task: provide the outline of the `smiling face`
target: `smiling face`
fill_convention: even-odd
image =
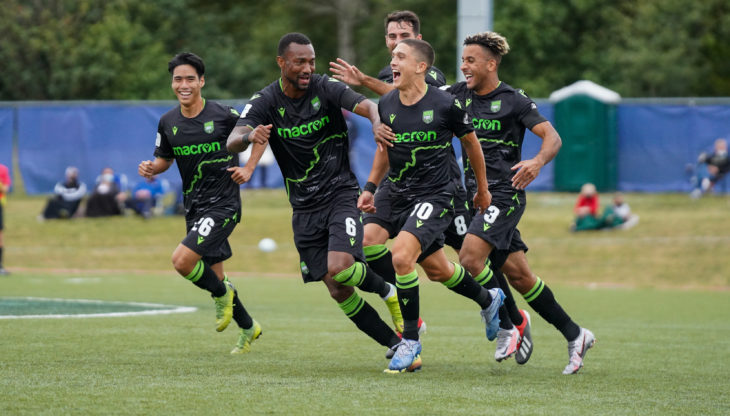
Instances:
[[[391,67],[393,75],[393,84],[397,89],[401,89],[405,86],[416,82],[419,76],[423,77],[427,68],[427,64],[421,59],[420,60],[417,52],[410,46],[404,43],[399,43],[392,52]]]
[[[204,77],[198,75],[194,67],[186,64],[175,67],[172,76],[172,82],[171,86],[173,91],[176,95],[181,106],[190,106],[202,100],[201,90],[205,83]]]
[[[487,85],[491,76],[496,76],[497,63],[495,58],[488,53],[484,47],[476,44],[465,45],[462,55],[462,62],[460,69],[465,77],[467,88],[478,91]]]
[[[281,76],[292,86],[300,92],[306,91],[308,87],[313,73],[315,69],[315,53],[312,44],[304,45],[295,43],[291,43],[282,56],[277,57],[277,62],[281,70]]]
[[[392,21],[388,23],[386,31],[386,45],[391,54],[400,40],[412,38],[421,39],[421,34],[415,34],[413,25],[411,22],[403,21]]]

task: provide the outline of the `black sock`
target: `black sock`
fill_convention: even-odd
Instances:
[[[523,318],[517,307],[515,299],[506,279],[504,275],[501,271],[494,271],[494,278],[491,280],[497,280],[505,295],[504,303],[503,308],[505,308],[511,321],[516,325],[522,325]],[[499,316],[502,318],[502,315]]]
[[[238,292],[237,289],[234,293],[233,318],[239,327],[243,329],[250,329],[253,325],[253,321],[251,317],[243,305],[238,296]]]
[[[571,319],[568,315],[556,301],[552,292],[538,276],[537,281],[534,287],[527,293],[522,296],[528,303],[541,317],[554,326],[562,333],[566,340],[571,341],[578,337],[580,332],[580,327],[575,323]]]
[[[381,319],[376,311],[364,300],[359,296],[357,292],[354,292],[349,298],[343,302],[338,304],[341,309],[352,322],[363,332],[380,344],[387,347],[391,347],[399,342],[399,338],[391,328]]]
[[[223,296],[226,292],[226,286],[218,277],[209,265],[202,260],[199,260],[191,273],[184,277],[200,288],[208,291],[215,297]]]
[[[420,312],[419,307],[419,295],[418,276],[415,269],[412,272],[405,275],[396,275],[396,285],[398,298],[401,311],[404,321],[404,330],[402,335],[404,339],[419,340],[418,329],[418,321]]]
[[[364,263],[356,262],[348,268],[341,271],[334,276],[332,279],[346,286],[353,286],[358,287],[364,291],[377,294],[384,298],[390,291],[390,287],[381,277]]]
[[[365,246],[363,249],[368,265],[380,276],[388,283],[395,284],[396,278],[396,274],[392,262],[392,256],[386,245]]]
[[[488,291],[477,283],[474,279],[461,265],[454,263],[455,268],[454,273],[450,279],[442,283],[449,289],[478,303],[482,310],[486,308],[491,304],[491,297]]]

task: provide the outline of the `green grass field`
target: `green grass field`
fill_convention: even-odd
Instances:
[[[729,414],[730,332],[730,220],[730,198],[713,196],[695,202],[684,195],[628,195],[627,200],[641,217],[640,224],[631,230],[573,234],[568,231],[574,194],[530,194],[520,229],[531,250],[528,254],[533,269],[551,286],[559,302],[578,323],[593,330],[598,340],[579,375],[565,377],[560,373],[567,362],[566,344],[561,335],[533,312],[534,355],[526,365],[493,361],[494,344],[485,341],[477,306],[437,284],[421,280],[422,314],[430,329],[424,337],[423,371],[395,376],[381,373],[387,364],[384,349],[359,332],[342,314],[321,284],[304,285],[298,275],[298,257],[291,241],[290,210],[282,190],[244,192],[244,220],[231,238],[235,256],[225,266],[250,312],[264,326],[264,334],[247,355],[229,356],[237,336],[233,325],[223,333],[215,333],[213,303],[204,293],[174,273],[169,257],[185,231],[182,217],[155,218],[147,221],[134,217],[37,222],[44,198],[12,196],[6,208],[5,265],[13,274],[0,279],[0,298],[33,297],[148,302],[197,307],[193,313],[106,318],[0,320],[0,414],[370,414],[501,414],[548,415]],[[255,246],[262,237],[273,237],[280,245],[275,253],[260,253]],[[365,298],[387,318],[385,307],[377,297],[366,293]]]

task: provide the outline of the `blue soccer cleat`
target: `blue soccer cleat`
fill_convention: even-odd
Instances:
[[[420,355],[421,349],[421,343],[417,340],[403,339],[399,344],[391,361],[388,367],[384,372],[389,373],[393,373],[414,372],[420,370],[422,364]]]
[[[493,341],[497,336],[500,320],[498,313],[500,306],[502,306],[505,296],[504,292],[499,288],[495,288],[487,290],[491,294],[492,301],[489,306],[481,311],[482,319],[486,326],[486,336],[489,341]]]

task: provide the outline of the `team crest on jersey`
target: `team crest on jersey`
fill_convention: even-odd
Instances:
[[[433,120],[433,110],[426,110],[428,111],[424,111],[422,117],[423,122],[428,124],[432,122]]]
[[[319,97],[315,97],[315,98],[311,100],[311,102],[312,106],[315,111],[319,111],[321,104]]]
[[[278,107],[278,111],[280,115],[283,118],[284,117],[285,109],[284,107],[280,107],[279,109]]]
[[[501,108],[501,100],[496,100],[491,102],[490,110],[495,113],[499,111]]]
[[[209,134],[214,132],[214,121],[209,121],[204,123],[204,131]]]

